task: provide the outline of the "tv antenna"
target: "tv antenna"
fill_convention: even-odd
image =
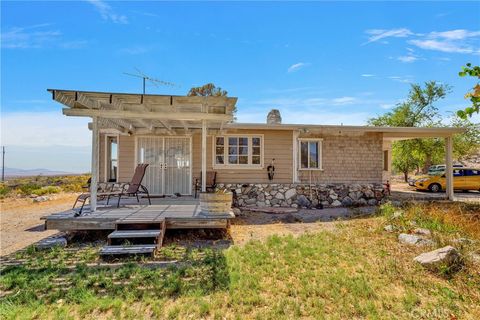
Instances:
[[[171,82],[169,82],[153,78],[149,76],[148,76],[137,68],[134,69],[137,71],[137,74],[123,72],[123,74],[134,77],[141,78],[142,78],[143,88],[143,94],[145,94],[146,88],[146,81],[148,81],[153,85],[158,88],[160,84],[161,85],[169,86],[174,87],[179,87],[179,86]]]

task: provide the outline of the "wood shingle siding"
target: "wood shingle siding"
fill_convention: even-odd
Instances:
[[[316,170],[311,171],[311,181],[309,170],[300,170],[298,175],[300,182],[305,183],[342,183],[382,183],[383,155],[383,138],[381,133],[366,133],[362,135],[340,135],[336,136],[332,135],[325,136],[321,135],[315,135],[301,136],[301,138],[319,138],[323,139],[322,159],[323,171]]]

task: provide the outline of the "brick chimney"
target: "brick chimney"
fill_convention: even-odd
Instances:
[[[273,109],[268,113],[267,118],[267,124],[280,124],[282,123],[282,119],[280,113],[281,112],[277,109]]]

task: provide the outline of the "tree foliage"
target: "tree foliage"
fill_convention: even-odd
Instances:
[[[227,96],[228,92],[220,87],[216,87],[213,83],[208,83],[204,85],[197,87],[192,87],[190,90],[187,95],[190,96]]]
[[[477,82],[475,86],[471,89],[473,90],[465,94],[465,99],[469,99],[471,101],[472,105],[468,107],[464,110],[457,111],[457,115],[462,118],[465,119],[472,116],[474,112],[479,113],[480,111],[480,82]],[[462,77],[468,76],[473,77],[480,79],[480,66],[472,66],[471,63],[467,63],[466,66],[462,66],[462,71],[459,72],[459,76]]]
[[[436,83],[435,81],[425,82],[423,87],[418,84],[412,84],[406,100],[396,106],[393,110],[375,118],[369,119],[368,124],[376,126],[401,127],[426,127],[441,126],[441,120],[435,103],[439,100],[443,99],[450,90],[448,85]],[[408,181],[408,173],[414,169],[426,171],[431,164],[440,161],[443,153],[443,139],[433,138],[427,139],[416,139],[394,142],[392,147],[393,167],[404,174],[405,181]]]
[[[197,87],[192,87],[189,91],[187,95],[190,96],[205,96],[203,97],[210,96],[227,96],[228,92],[220,87],[215,86],[215,84],[211,83],[207,83],[207,84]],[[235,121],[236,119],[236,114],[237,110],[236,105],[232,111],[232,112],[234,119]]]

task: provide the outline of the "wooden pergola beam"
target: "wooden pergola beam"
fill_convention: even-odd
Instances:
[[[143,112],[139,111],[135,112],[132,111],[104,110],[84,109],[72,108],[63,108],[62,111],[64,115],[68,116],[91,117],[97,116],[98,117],[114,119],[143,119],[166,120],[202,120],[225,121],[229,120],[231,116],[224,114],[205,113],[195,112],[180,112],[176,113],[154,112]]]

